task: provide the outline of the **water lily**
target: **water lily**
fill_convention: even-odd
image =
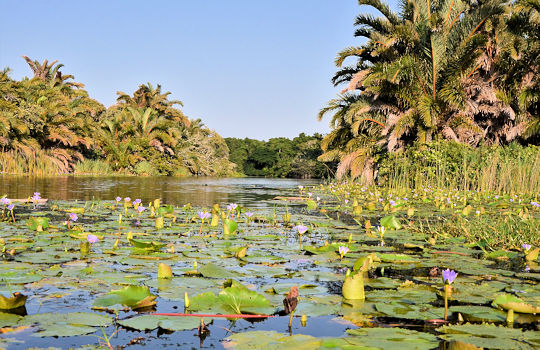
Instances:
[[[10,204],[10,200],[9,199],[4,197],[4,198],[1,199],[3,205],[7,205]]]
[[[458,273],[453,270],[447,269],[445,270],[444,270],[442,274],[443,282],[446,284],[452,284],[456,277],[457,277]]]
[[[70,216],[70,220],[74,222],[78,220],[78,217],[76,213],[70,213],[69,216]]]
[[[229,211],[233,211],[237,208],[237,204],[233,203],[232,203],[228,205],[227,206],[227,210]]]
[[[308,231],[308,227],[304,225],[298,225],[293,228],[296,229],[298,233],[299,234],[301,235]]]
[[[138,204],[139,204],[143,201],[140,199],[135,199],[135,201],[134,202]]]
[[[529,244],[522,244],[522,248],[525,253],[529,253],[527,252],[531,249],[531,245]]]
[[[137,209],[139,213],[141,213],[145,210],[147,209],[143,206],[141,204]]]
[[[87,237],[87,239],[88,243],[92,244],[98,242],[99,240],[99,239],[96,235],[90,234]]]
[[[445,322],[447,320],[448,308],[448,296],[451,292],[452,288],[451,285],[457,276],[459,274],[453,270],[447,269],[442,272],[442,276],[444,285],[444,301],[445,309],[444,318]]]
[[[15,206],[13,203],[11,204],[9,204],[7,208],[10,211],[13,222],[15,222],[14,214],[13,210]]]
[[[540,204],[538,202],[532,201],[531,204],[533,207],[540,207]]]
[[[130,202],[131,200],[131,198],[129,197],[125,197],[124,200],[126,202]]]
[[[381,239],[383,239],[386,229],[386,227],[382,226],[377,226],[376,228],[376,232],[380,235]]]
[[[321,201],[320,200],[320,198],[318,195],[316,198],[317,202]]]
[[[201,220],[200,232],[198,233],[201,234],[202,232],[202,230],[205,219],[212,217],[210,216],[212,215],[208,212],[204,211],[198,211],[197,214]]]
[[[40,192],[34,192],[33,196],[30,198],[34,201],[38,201],[37,200],[41,199],[41,197]]]
[[[116,197],[116,202],[119,202],[123,199],[121,197]]]
[[[346,255],[349,250],[349,248],[345,246],[340,246],[338,249],[338,251],[342,260],[345,255]]]
[[[250,218],[255,214],[252,212],[246,212],[245,215],[249,218]]]

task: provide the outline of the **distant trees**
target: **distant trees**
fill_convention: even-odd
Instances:
[[[15,81],[9,77],[9,68],[0,72],[0,164],[2,172],[39,174],[72,173],[82,163],[99,160],[107,163],[107,168],[124,173],[178,175],[227,175],[233,172],[234,164],[228,161],[228,149],[224,140],[216,133],[205,127],[199,119],[193,122],[174,105],[181,105],[180,101],[167,100],[170,92],[163,93],[160,85],[153,87],[150,83],[141,85],[131,96],[119,91],[118,103],[107,109],[99,102],[90,98],[83,85],[72,81],[73,75],[65,75],[59,70],[64,66],[54,61],[50,63],[46,60],[42,63],[23,56],[34,73],[34,78]]]
[[[283,177],[304,178],[320,178],[333,176],[331,168],[317,161],[316,158],[321,154],[320,143],[322,137],[319,133],[312,136],[308,136],[303,133],[291,140],[286,138],[272,138],[267,141],[261,141],[247,138],[243,139],[233,138],[225,138],[230,152],[230,160],[237,165],[237,171],[249,176]]]

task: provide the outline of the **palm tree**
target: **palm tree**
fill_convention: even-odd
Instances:
[[[348,132],[341,131],[328,135],[322,143],[327,153],[335,143],[334,154],[340,153],[341,162],[338,173],[342,175],[354,167],[353,178],[362,173],[359,169],[372,167],[373,161],[372,156],[380,145],[387,152],[397,151],[414,142],[426,143],[438,138],[444,138],[477,144],[486,133],[495,131],[483,128],[477,119],[483,113],[471,101],[471,82],[476,80],[489,67],[484,58],[489,36],[485,29],[486,21],[497,20],[504,11],[503,0],[491,0],[480,3],[469,3],[459,0],[413,1],[402,1],[402,10],[400,14],[393,13],[381,0],[360,0],[359,5],[370,5],[383,14],[378,19],[368,15],[357,16],[355,25],[359,27],[354,35],[368,38],[367,43],[359,47],[350,47],[339,53],[335,62],[340,68],[347,59],[354,57],[357,63],[342,68],[333,78],[335,84],[348,84],[340,99],[344,102],[331,101],[330,105],[321,111],[319,118],[326,113],[335,112],[333,120],[340,120],[338,129],[349,128]],[[491,103],[508,125],[512,116],[509,106],[503,106],[499,100]],[[343,140],[336,145],[334,140],[338,136]]]

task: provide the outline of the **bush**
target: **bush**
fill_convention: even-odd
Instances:
[[[94,160],[87,159],[80,161],[76,164],[74,168],[74,174],[85,175],[108,175],[113,173],[113,171],[108,163],[102,160]]]
[[[146,161],[142,161],[138,163],[135,166],[134,170],[137,175],[142,176],[152,176],[159,175],[158,171],[156,169],[150,162]]]

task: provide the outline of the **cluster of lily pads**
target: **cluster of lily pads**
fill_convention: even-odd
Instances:
[[[257,212],[235,203],[204,208],[164,205],[157,199],[146,204],[128,197],[88,202],[50,201],[44,204],[34,196],[9,208],[13,201],[4,197],[0,237],[2,256],[0,275],[0,344],[23,344],[31,337],[80,337],[86,335],[102,336],[86,342],[95,346],[128,345],[130,332],[137,331],[144,338],[149,331],[190,332],[223,344],[226,348],[298,348],[415,348],[430,349],[446,343],[505,349],[532,349],[540,346],[539,323],[540,274],[538,241],[522,242],[518,250],[490,255],[463,237],[433,237],[422,232],[417,223],[438,215],[511,215],[538,223],[539,212],[535,196],[493,194],[426,189],[403,194],[355,185],[331,184],[326,186],[292,189]],[[290,317],[283,314],[283,300],[294,286],[298,288],[298,304]],[[330,325],[345,325],[338,333],[325,336],[324,329],[310,330],[320,320]],[[221,319],[233,320],[225,337],[212,338]],[[265,325],[282,319],[281,326],[268,330]],[[256,320],[263,320],[248,327],[242,325]]]

